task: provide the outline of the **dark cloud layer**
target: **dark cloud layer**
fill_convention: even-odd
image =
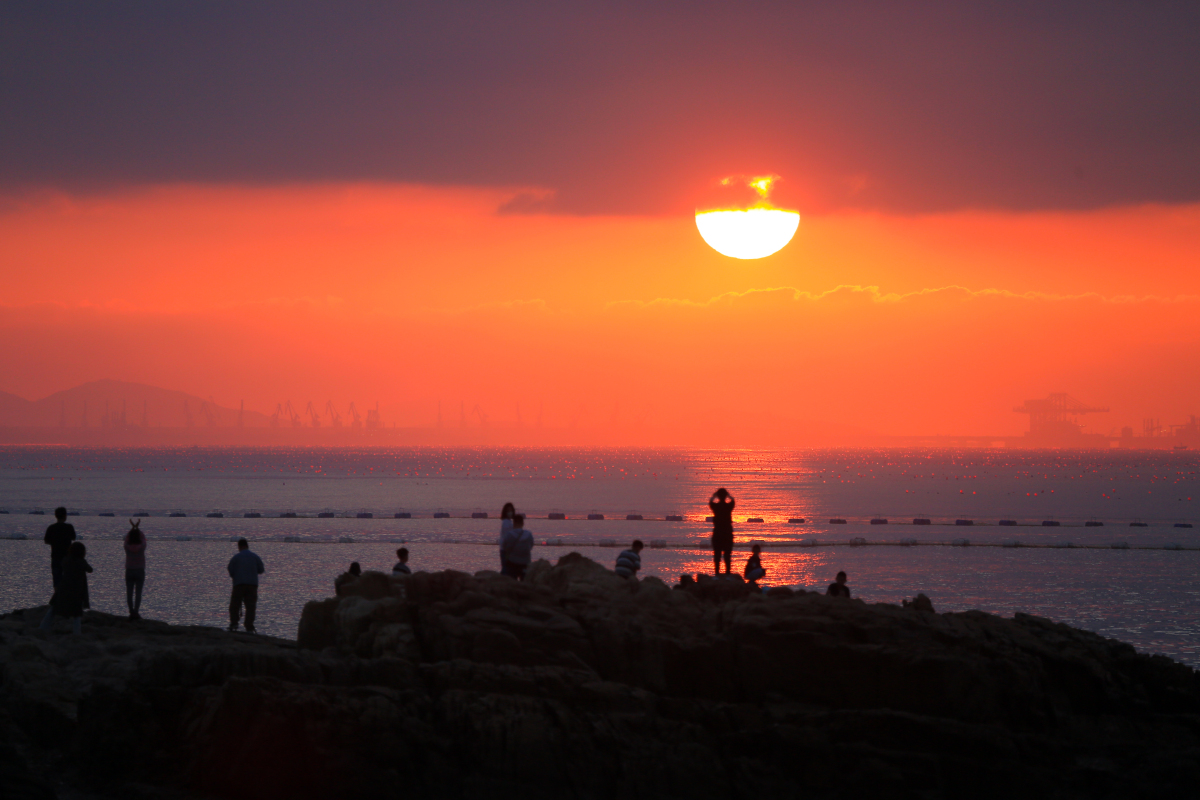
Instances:
[[[687,210],[713,179],[732,173],[779,173],[783,198],[809,210],[850,207],[911,211],[963,208],[1082,208],[1124,203],[1200,200],[1200,5],[1157,3],[668,3],[528,3],[498,3],[6,3],[0,6],[0,183],[86,187],[149,181],[403,180],[444,184],[540,186],[556,190],[552,199],[530,196],[510,209],[642,213]]]

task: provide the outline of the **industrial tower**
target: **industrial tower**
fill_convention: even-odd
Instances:
[[[1047,440],[1057,440],[1077,438],[1083,435],[1082,426],[1079,419],[1082,414],[1108,412],[1109,408],[1088,406],[1064,393],[1052,393],[1047,398],[1026,400],[1024,404],[1013,409],[1016,413],[1030,414],[1030,428],[1026,435],[1031,438]]]

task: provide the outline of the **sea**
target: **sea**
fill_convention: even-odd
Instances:
[[[723,486],[736,498],[734,569],[740,573],[754,541],[763,544],[764,584],[822,591],[843,570],[854,596],[871,603],[897,603],[923,592],[939,611],[979,610],[1001,615],[1032,613],[1130,643],[1138,649],[1200,667],[1200,455],[1194,451],[1039,451],[914,449],[734,450],[538,448],[105,448],[2,446],[0,450],[0,611],[44,605],[52,593],[48,548],[41,539],[56,506],[66,506],[93,568],[89,586],[92,609],[126,614],[122,539],[135,517],[148,538],[143,616],[179,624],[226,626],[229,588],[226,564],[241,536],[264,561],[257,625],[259,632],[294,639],[304,603],[333,595],[333,580],[355,560],[368,570],[390,571],[399,547],[408,547],[413,570],[498,570],[499,512],[510,501],[525,515],[536,542],[534,557],[553,561],[574,550],[607,565],[635,538],[646,542],[642,574],[675,584],[682,574],[713,571],[706,499]]]

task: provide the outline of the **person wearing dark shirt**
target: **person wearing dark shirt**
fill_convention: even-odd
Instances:
[[[359,562],[352,562],[347,572],[339,576],[335,580],[335,595],[342,596],[346,586],[361,577],[362,571]]]
[[[641,566],[640,553],[644,547],[643,543],[639,540],[635,539],[632,543],[630,548],[625,550],[620,553],[616,561],[614,571],[619,576],[625,578],[630,578],[635,577]]]
[[[747,561],[744,570],[744,577],[748,584],[757,590],[759,588],[757,581],[765,576],[765,570],[761,564],[761,546],[757,543],[752,546],[752,555]]]
[[[237,631],[243,603],[245,607],[245,630],[250,633],[255,633],[255,624],[258,593],[259,575],[264,574],[265,570],[262,560],[250,550],[246,538],[240,538],[237,543],[238,551],[230,560],[227,569],[233,583],[230,604],[230,622],[229,631],[233,632]]]
[[[411,574],[411,570],[407,564],[409,553],[407,548],[402,547],[397,550],[396,553],[398,559],[397,563],[392,567],[392,575],[406,575]]]
[[[851,594],[848,586],[846,586],[847,576],[843,570],[836,574],[836,582],[830,585],[826,591],[827,596],[836,597],[841,597],[850,598]]]
[[[51,630],[55,615],[66,617],[71,620],[74,633],[80,633],[83,610],[89,605],[88,598],[87,574],[94,570],[86,561],[86,548],[82,542],[72,542],[69,547],[67,556],[63,563],[63,574],[59,585],[50,601],[49,609],[40,626],[41,630]]]
[[[733,545],[733,535],[732,514],[735,507],[735,501],[725,488],[719,488],[711,497],[708,504],[713,516],[713,528],[712,543],[714,558],[714,572],[720,575],[720,563],[723,557],[725,567],[725,571],[728,575],[731,570],[731,556]]]
[[[57,590],[61,580],[64,562],[71,544],[76,538],[74,526],[66,522],[67,513],[65,507],[57,507],[55,511],[56,522],[47,527],[43,541],[51,547],[51,565],[53,585]]]

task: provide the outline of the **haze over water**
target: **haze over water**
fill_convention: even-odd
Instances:
[[[849,571],[856,598],[893,603],[924,591],[938,609],[1036,613],[1200,665],[1200,580],[1196,578],[1200,544],[1196,520],[1198,455],[1185,452],[840,450],[764,451],[468,448],[324,449],[97,449],[0,447],[0,531],[0,609],[44,604],[50,593],[48,552],[40,537],[57,504],[80,514],[70,519],[89,548],[93,608],[124,612],[123,561],[119,540],[128,529],[127,517],[141,511],[150,542],[144,615],[179,622],[224,625],[230,538],[245,535],[267,563],[259,630],[291,637],[304,602],[332,595],[332,579],[355,559],[367,569],[389,570],[399,541],[407,543],[415,569],[495,569],[499,508],[509,499],[529,516],[538,558],[554,559],[574,548],[609,566],[617,552],[598,543],[662,540],[665,547],[645,551],[643,572],[673,583],[681,572],[711,571],[705,501],[715,487],[726,486],[739,501],[734,519],[740,549],[754,539],[773,544],[764,555],[769,584],[823,588],[840,568]],[[965,537],[977,546],[1013,541],[1061,548],[848,547],[854,536],[892,545],[909,538],[931,545]],[[911,525],[914,516],[932,519],[929,527]],[[1016,519],[1018,527],[999,527],[999,519]],[[1170,542],[1193,550],[1157,550]],[[546,520],[551,511],[567,514],[567,520]],[[738,551],[734,566],[739,572],[747,554]],[[488,512],[491,519],[470,519],[471,512]],[[953,525],[956,518],[975,522],[970,528]],[[662,521],[678,513],[684,522]],[[1123,541],[1133,549],[1110,549]]]

